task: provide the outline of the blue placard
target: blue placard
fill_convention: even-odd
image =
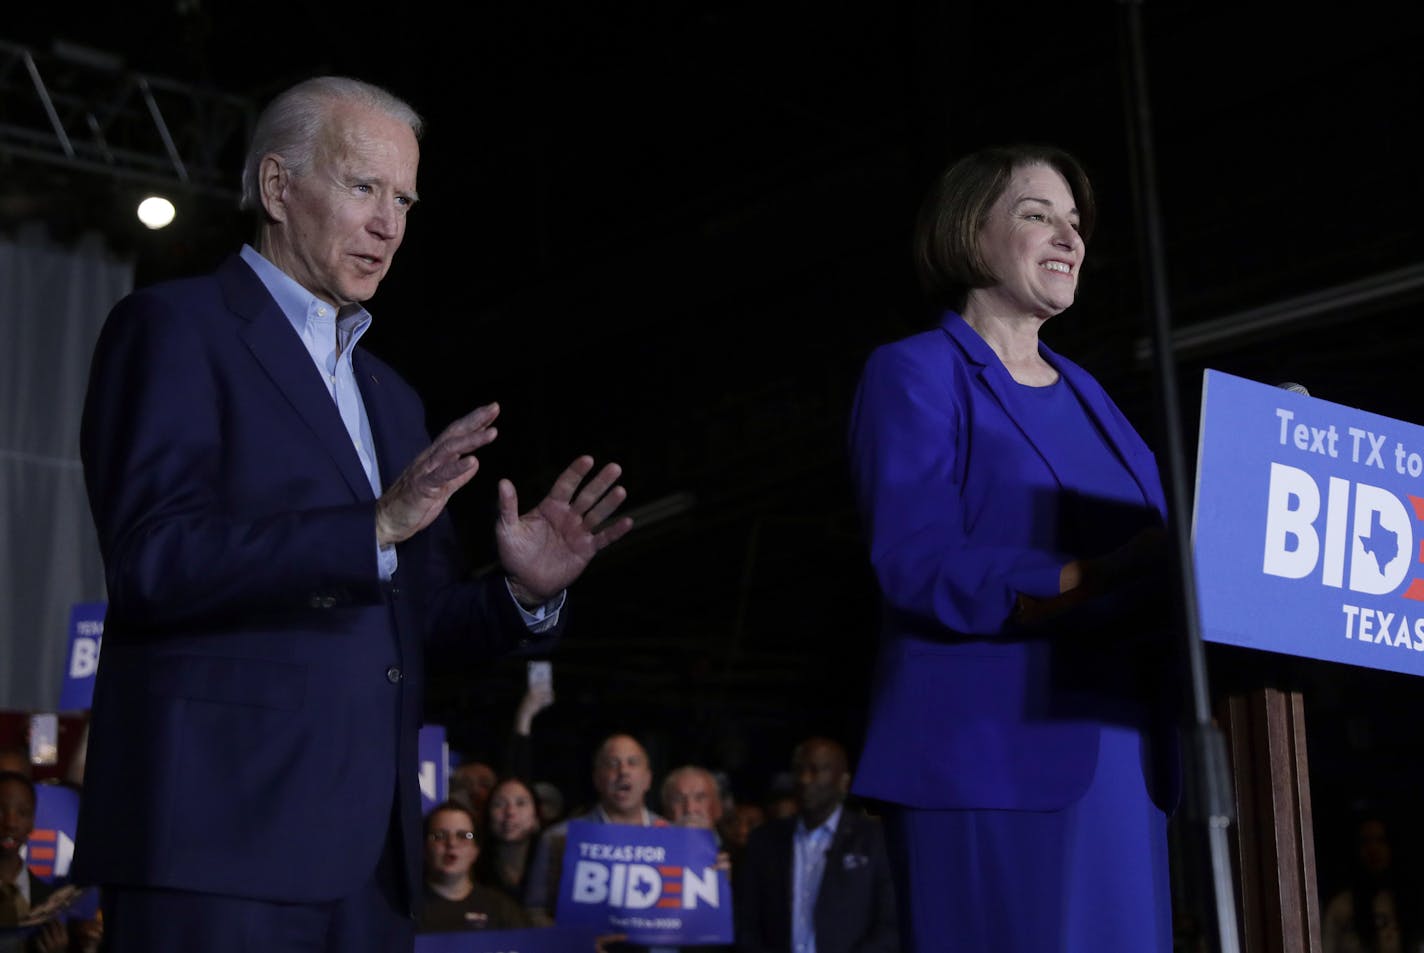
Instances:
[[[428,724],[421,727],[418,738],[419,780],[423,813],[427,813],[448,797],[449,761],[445,726]]]
[[[66,786],[49,784],[37,784],[34,826],[26,847],[26,861],[30,871],[48,882],[67,878],[74,851],[74,838],[77,825],[79,794],[75,789]]]
[[[1424,460],[1424,428],[1209,370],[1204,379],[1193,539],[1202,630],[1205,639],[1239,646],[1418,675],[1424,673],[1424,564]]]
[[[635,944],[697,944],[730,943],[733,937],[730,887],[726,871],[716,869],[717,847],[711,831],[676,827],[648,827],[575,821],[569,824],[557,908],[558,924],[593,928],[601,932],[625,934]]]
[[[67,662],[60,696],[59,711],[82,711],[91,707],[94,677],[98,665],[106,608],[106,603],[79,603],[72,606],[70,619]]]
[[[537,929],[440,933],[421,934],[416,936],[415,953],[592,953],[598,934],[588,929],[578,929],[555,926]]]

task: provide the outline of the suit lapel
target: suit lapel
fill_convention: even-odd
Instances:
[[[1061,485],[1063,480],[1054,465],[1053,457],[1044,451],[1050,444],[1047,439],[1047,423],[1028,411],[1013,389],[1017,386],[1001,361],[986,341],[957,314],[950,312],[943,318],[942,327],[958,345],[973,366],[977,377],[1039,456]]]
[[[942,327],[959,346],[975,369],[976,375],[1062,486],[1062,478],[1046,448],[1052,446],[1049,422],[1030,412],[1016,391],[1017,384],[987,342],[957,314],[949,312],[942,321]],[[1164,516],[1161,490],[1149,458],[1135,451],[1140,441],[1135,434],[1127,434],[1118,424],[1116,415],[1110,412],[1106,395],[1085,371],[1058,355],[1045,345],[1039,344],[1044,357],[1063,376],[1140,489],[1144,499]]]
[[[229,308],[245,321],[240,334],[256,359],[299,417],[303,419],[354,495],[361,500],[373,500],[372,491],[354,446],[331,396],[322,383],[309,354],[274,300],[252,270],[238,256],[232,256],[219,268],[217,275]]]
[[[1148,503],[1158,511],[1165,521],[1165,501],[1154,462],[1137,434],[1122,425],[1120,416],[1114,412],[1105,393],[1087,373],[1075,364],[1060,357],[1045,346],[1045,355],[1070,384],[1119,459],[1130,473]]]
[[[829,896],[834,898],[838,884],[844,871],[844,858],[855,835],[855,826],[856,820],[849,808],[842,804],[841,817],[825,854],[821,885],[817,900],[817,914],[821,909],[820,899]]]

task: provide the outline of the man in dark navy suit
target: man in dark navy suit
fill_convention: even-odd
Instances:
[[[304,82],[278,96],[258,120],[243,175],[244,202],[259,218],[258,239],[209,275],[138,291],[114,307],[96,349],[81,433],[86,482],[106,567],[109,604],[103,660],[98,673],[74,876],[102,886],[110,951],[387,953],[411,948],[421,849],[416,756],[425,648],[436,641],[481,655],[546,649],[562,625],[564,591],[600,549],[628,531],[630,520],[610,521],[624,498],[615,464],[595,473],[587,456],[571,463],[537,507],[521,515],[513,485],[501,480],[495,533],[503,573],[472,581],[464,568],[444,506],[479,468],[476,452],[495,438],[495,404],[477,409],[428,441],[421,401],[399,375],[356,345],[372,319],[364,306],[389,268],[415,201],[420,119],[405,103],[369,83],[330,77]]]
[[[797,746],[792,761],[798,811],[795,816],[771,820],[754,830],[734,873],[736,939],[738,953],[899,953],[894,887],[879,822],[843,805],[851,780],[845,749],[832,739],[814,737]]]

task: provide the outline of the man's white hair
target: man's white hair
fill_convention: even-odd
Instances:
[[[259,176],[261,161],[269,154],[280,155],[293,174],[303,174],[310,168],[333,106],[346,103],[370,107],[408,125],[418,140],[423,132],[423,121],[409,104],[378,86],[348,77],[322,76],[303,81],[279,94],[263,111],[259,117],[245,158],[242,179],[241,209],[261,210]]]

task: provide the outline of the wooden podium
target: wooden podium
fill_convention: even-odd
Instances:
[[[1217,699],[1216,716],[1228,747],[1234,789],[1235,825],[1233,842],[1242,949],[1246,953],[1321,953],[1320,908],[1317,887],[1303,698],[1300,691],[1268,686],[1264,687],[1228,687]]]

